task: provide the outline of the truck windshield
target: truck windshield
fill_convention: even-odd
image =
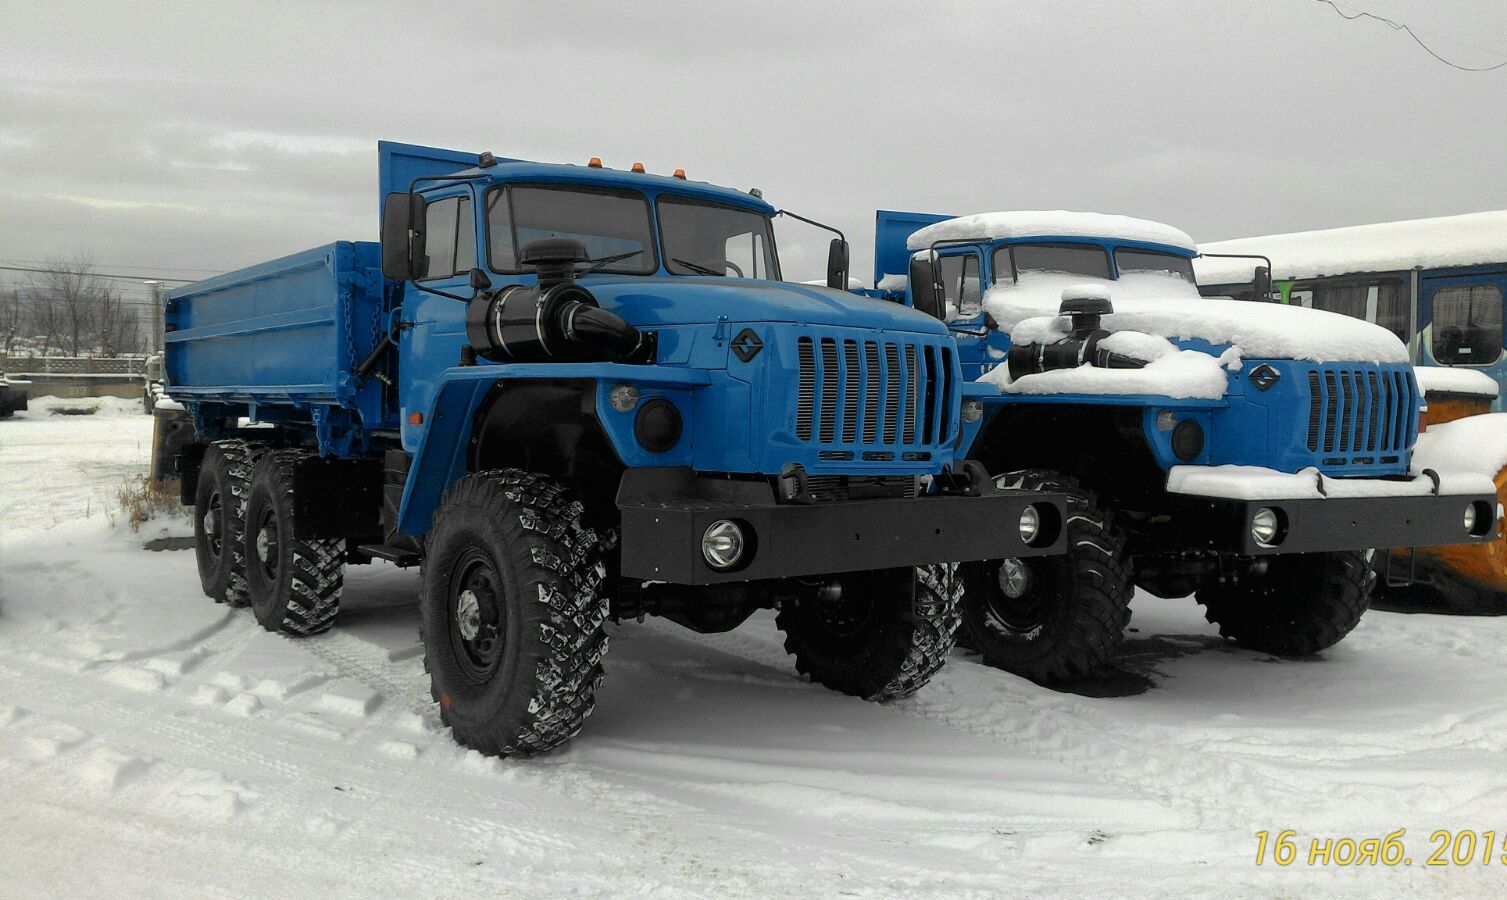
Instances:
[[[657,203],[666,269],[674,275],[726,276],[777,280],[779,276],[770,237],[770,223],[768,217],[760,213],[721,204],[671,196],[662,196]]]
[[[994,283],[1019,281],[1021,276],[1036,273],[1064,274],[1105,279],[1111,279],[1107,252],[1100,246],[1071,244],[1022,244],[998,248],[994,253],[992,265]]]
[[[506,273],[518,271],[518,251],[535,239],[554,237],[573,238],[583,243],[591,260],[615,259],[602,265],[597,271],[631,274],[652,274],[657,268],[648,199],[636,191],[604,190],[559,186],[513,185],[493,189],[487,196],[489,262],[494,271]]]
[[[1173,276],[1190,283],[1195,283],[1194,273],[1191,260],[1185,257],[1161,252],[1120,248],[1115,250],[1116,265],[1121,276],[1130,273],[1149,273]]]

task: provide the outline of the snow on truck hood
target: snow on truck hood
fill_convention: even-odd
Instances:
[[[1181,398],[1220,399],[1227,389],[1226,370],[1239,371],[1243,358],[1310,360],[1316,362],[1407,363],[1407,348],[1392,333],[1374,324],[1328,312],[1277,304],[1240,302],[1200,297],[1194,285],[1175,277],[1145,273],[1129,274],[1113,282],[1065,274],[1043,274],[1024,277],[1020,283],[999,285],[986,292],[983,305],[1015,343],[1058,340],[1068,332],[1068,319],[1057,315],[1064,288],[1088,284],[1108,287],[1115,312],[1104,318],[1103,327],[1117,333],[1104,347],[1152,361],[1144,370],[1113,370],[1088,367],[1028,376],[1012,384],[1005,366],[998,366],[981,378],[1011,393],[1083,393],[1150,394]],[[1205,341],[1215,352],[1179,348],[1172,341]]]

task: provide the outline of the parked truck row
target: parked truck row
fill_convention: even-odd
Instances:
[[[490,754],[537,753],[570,739],[593,709],[607,647],[606,620],[658,615],[704,633],[734,629],[758,609],[773,609],[798,672],[841,692],[881,702],[915,692],[944,664],[961,626],[989,662],[1043,681],[1080,677],[1113,654],[1127,623],[1133,585],[1167,597],[1195,593],[1225,634],[1251,647],[1298,656],[1330,646],[1352,628],[1367,604],[1368,548],[1483,542],[1496,525],[1495,495],[1476,478],[1409,470],[1422,399],[1397,339],[1369,324],[1304,309],[1292,317],[1204,316],[1190,265],[1198,250],[1176,229],[1118,217],[878,215],[875,292],[848,292],[848,245],[832,240],[827,288],[783,282],[772,222],[789,214],[750,192],[630,169],[548,164],[383,142],[380,146],[381,243],[340,242],[173,290],[166,299],[165,392],[193,417],[171,454],[194,518],[201,585],[216,601],[249,606],[263,627],[298,637],[328,630],[338,616],[345,566],[378,560],[421,567],[421,632],[433,696],[458,742]]]

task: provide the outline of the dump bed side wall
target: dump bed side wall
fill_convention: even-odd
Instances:
[[[910,254],[905,244],[912,233],[924,227],[953,217],[948,215],[887,210],[878,210],[876,214],[875,244],[874,259],[875,264],[874,281],[875,286],[887,274],[908,275]]]
[[[341,241],[173,290],[167,299],[165,365],[168,393],[176,399],[268,404],[339,406],[358,411],[367,427],[378,426],[382,417],[380,383],[375,378],[358,385],[352,373],[386,327],[378,244]]]

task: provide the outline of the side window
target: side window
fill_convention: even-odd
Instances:
[[[960,303],[960,290],[963,274],[965,257],[954,255],[940,258],[940,272],[944,290],[945,302],[948,308],[948,318],[952,318]]]
[[[974,252],[960,255],[944,256],[940,261],[942,278],[947,306],[947,318],[971,317],[978,314],[981,308],[981,296],[979,258]]]
[[[1375,310],[1371,320],[1377,324],[1385,327],[1406,344],[1410,338],[1410,288],[1408,284],[1397,281],[1387,281],[1371,288],[1375,295]]]
[[[468,271],[475,266],[476,254],[474,232],[471,222],[471,202],[469,197],[451,197],[429,203],[426,213],[426,264],[423,280],[445,278]]]
[[[513,272],[516,268],[516,256],[514,244],[511,209],[506,190],[497,188],[490,191],[486,197],[487,226],[489,237],[489,264],[492,269],[499,272]]]
[[[1312,293],[1312,308],[1336,313],[1350,317],[1365,320],[1367,311],[1368,289],[1366,285],[1352,285],[1339,286],[1333,285],[1322,285],[1315,288]]]
[[[1488,365],[1496,362],[1501,355],[1503,334],[1502,293],[1495,285],[1461,285],[1440,288],[1433,294],[1433,354],[1436,360],[1445,364]]]
[[[728,267],[727,274],[745,278],[765,279],[769,277],[768,272],[763,269],[763,262],[766,257],[763,235],[755,232],[750,232],[729,236],[725,242],[724,259]]]
[[[977,255],[971,253],[966,255],[961,277],[959,311],[960,317],[971,317],[977,315],[981,309],[981,297],[979,259]]]

